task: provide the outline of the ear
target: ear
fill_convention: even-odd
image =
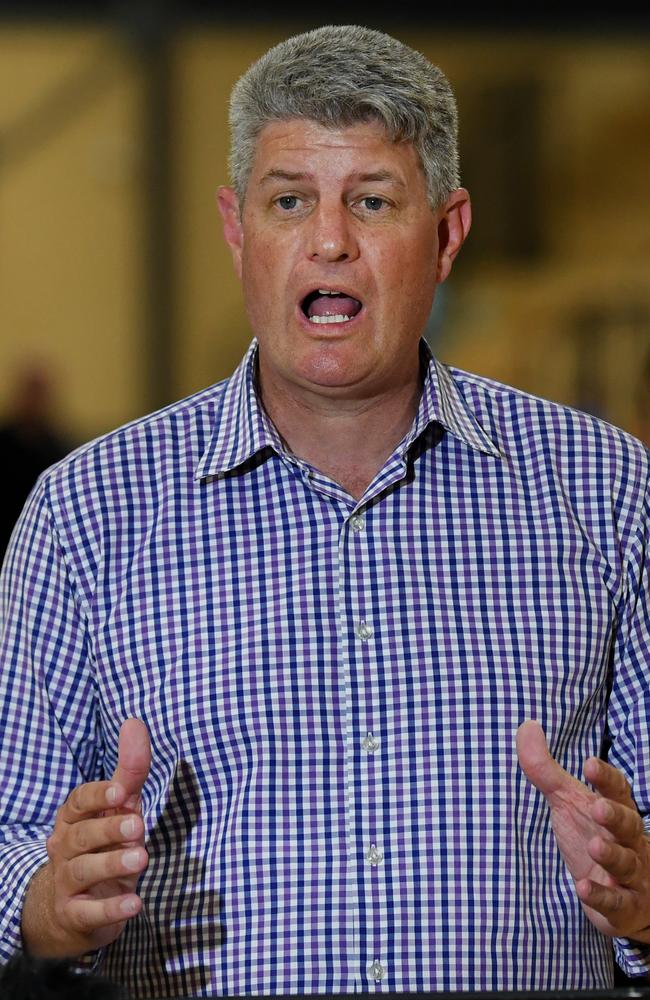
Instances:
[[[455,259],[470,229],[472,217],[470,197],[466,189],[460,188],[453,192],[444,204],[439,208],[438,241],[437,282],[441,283],[448,277]]]
[[[217,196],[218,207],[223,221],[224,237],[231,250],[234,266],[237,275],[241,280],[242,268],[242,254],[244,237],[240,211],[239,200],[233,188],[223,186],[218,189]]]

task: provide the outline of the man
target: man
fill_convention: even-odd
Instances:
[[[2,947],[48,956],[89,954],[137,996],[605,987],[612,984],[612,946],[628,974],[643,974],[650,965],[650,858],[642,817],[650,811],[648,736],[647,454],[639,442],[595,419],[436,363],[421,340],[437,285],[446,279],[470,227],[470,201],[458,178],[455,105],[446,77],[419,54],[379,32],[339,25],[300,35],[270,50],[234,87],[231,106],[233,186],[220,189],[219,203],[255,340],[233,378],[81,449],[41,481],[23,516],[5,571],[3,847]]]

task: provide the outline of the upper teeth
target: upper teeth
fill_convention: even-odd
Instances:
[[[325,289],[318,289],[318,293],[324,295],[336,295],[340,294],[339,292],[331,290]]]
[[[315,315],[309,318],[311,323],[324,324],[345,322],[349,321],[350,317],[343,315],[325,315],[321,316]]]

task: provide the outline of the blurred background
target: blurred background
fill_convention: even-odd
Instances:
[[[231,3],[7,4],[0,7],[0,414],[13,425],[34,391],[40,420],[58,438],[49,445],[64,450],[230,374],[251,340],[215,206],[215,188],[227,180],[227,102],[232,83],[268,46],[294,32],[327,23],[362,23],[389,31],[440,64],[456,89],[460,110],[463,181],[473,195],[475,227],[432,313],[428,336],[441,359],[602,416],[650,442],[650,17],[613,4],[605,14],[484,13],[419,11],[407,3],[311,7]]]

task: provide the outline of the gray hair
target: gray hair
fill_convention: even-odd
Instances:
[[[249,67],[232,89],[230,104],[231,151],[230,156],[231,182],[242,204],[253,163],[257,138],[264,127],[273,121],[306,118],[328,128],[337,129],[372,120],[381,122],[392,142],[411,141],[421,161],[431,207],[436,208],[460,185],[457,142],[457,108],[451,85],[441,70],[416,50],[382,32],[355,25],[329,25],[291,37],[273,47]]]

